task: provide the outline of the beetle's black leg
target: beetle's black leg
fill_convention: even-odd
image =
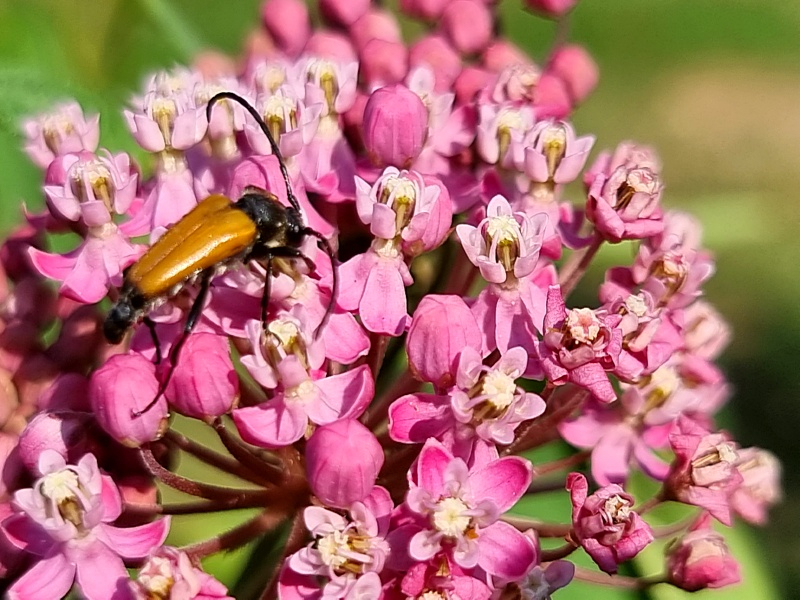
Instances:
[[[156,356],[155,364],[157,365],[161,363],[162,357],[160,341],[157,334],[154,321],[147,316],[143,317],[143,322],[148,329],[150,333],[155,348]]]
[[[139,411],[133,411],[132,415],[136,417],[140,416],[150,410],[158,401],[163,395],[175,369],[182,348],[191,332],[194,328],[204,306],[210,286],[211,279],[215,271],[211,269],[205,271],[201,274],[200,285],[198,293],[191,307],[182,331],[170,351],[170,358],[167,373],[159,387],[158,392],[154,399],[145,407]]]
[[[319,325],[314,335],[316,339],[332,313],[338,292],[338,273],[336,265],[336,256],[328,240],[318,232],[310,227],[307,227],[302,230],[303,235],[309,235],[316,238],[330,259],[332,272],[332,280],[331,299],[322,320]]]
[[[271,293],[272,260],[276,258],[284,258],[299,259],[304,261],[310,271],[315,270],[315,264],[299,250],[295,248],[287,246],[280,246],[267,249],[261,260],[264,260],[267,272],[266,275],[265,286],[261,304],[261,316],[263,329],[266,331],[267,325],[267,311],[270,293]]]

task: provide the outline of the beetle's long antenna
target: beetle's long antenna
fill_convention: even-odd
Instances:
[[[227,91],[222,91],[213,96],[208,102],[206,109],[206,116],[210,124],[212,108],[214,104],[223,99],[233,100],[245,108],[257,123],[269,141],[273,154],[278,160],[280,169],[286,186],[288,200],[291,205],[298,213],[302,213],[299,203],[293,192],[288,171],[278,145],[271,133],[263,118],[253,106],[243,97],[235,93]]]

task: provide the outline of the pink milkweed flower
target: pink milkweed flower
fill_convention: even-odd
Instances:
[[[92,409],[98,422],[107,433],[124,445],[134,447],[159,438],[167,425],[167,401],[162,397],[147,412],[135,417],[134,412],[144,409],[156,397],[159,387],[155,374],[155,366],[140,354],[120,354],[112,357],[102,366],[91,374],[89,393]]]
[[[191,94],[200,76],[186,69],[177,69],[171,72],[164,71],[157,73],[150,78],[144,96],[133,100],[134,110],[122,111],[128,126],[134,138],[141,147],[150,152],[162,152],[166,150],[175,150],[180,152],[162,156],[159,166],[163,171],[170,172],[182,169],[185,163],[180,154],[200,142],[206,132],[208,123],[205,118],[205,107],[197,107]]]
[[[636,239],[649,238],[662,232],[664,227],[663,216],[659,203],[663,186],[658,175],[647,167],[627,168],[621,165],[607,177],[601,174],[597,176],[591,185],[586,207],[586,216],[594,224],[596,229],[603,237],[612,242],[618,242],[624,239]]]
[[[513,212],[507,200],[498,195],[491,200],[487,208],[487,216],[476,227],[465,224],[456,226],[456,232],[467,256],[489,283],[474,302],[472,310],[484,334],[484,350],[490,352],[496,348],[503,352],[514,346],[521,346],[528,350],[530,360],[525,376],[534,376],[540,372],[535,349],[536,332],[542,330],[545,294],[543,290],[554,276],[552,269],[536,269],[544,233],[548,220],[547,215],[539,214],[531,217],[521,212]]]
[[[347,508],[355,502],[361,502],[372,492],[379,472],[384,462],[383,449],[371,431],[355,419],[346,418],[318,427],[308,440],[305,455],[309,485],[314,494],[326,505],[339,509]]]
[[[315,57],[310,57],[300,62],[301,70],[307,83],[322,90],[326,106],[322,116],[341,114],[347,111],[355,101],[359,66],[357,61],[337,61]]]
[[[227,588],[213,577],[194,565],[186,553],[175,548],[163,545],[150,554],[140,569],[136,578],[129,582],[131,593],[136,600],[148,600],[155,598],[190,600],[211,600],[215,599],[226,600],[234,600],[227,592]]]
[[[481,0],[455,0],[447,3],[442,14],[439,23],[441,28],[458,51],[464,54],[472,54],[482,51],[488,44],[492,38],[493,20],[492,10]]]
[[[445,389],[455,385],[459,354],[469,346],[478,352],[481,348],[481,333],[478,325],[468,306],[460,296],[428,294],[422,298],[414,313],[406,340],[406,350],[410,369],[416,378],[432,383],[436,389]]]
[[[575,565],[565,560],[557,560],[550,563],[544,568],[538,565],[532,568],[520,582],[509,584],[505,589],[506,593],[517,593],[512,598],[518,597],[527,600],[550,600],[554,592],[564,587],[572,581],[575,573]]]
[[[236,133],[243,130],[248,120],[245,109],[238,103],[228,100],[223,100],[213,109],[206,133],[206,137],[209,147],[207,151],[212,156],[222,161],[228,161],[239,157],[240,153],[236,137]],[[207,78],[196,83],[192,92],[192,96],[196,106],[201,107],[207,105],[210,99],[219,92],[226,91],[245,94],[237,79],[230,76],[218,76],[214,78]]]
[[[519,457],[505,457],[469,467],[461,458],[456,458],[436,440],[428,440],[421,450],[416,464],[409,473],[409,491],[406,498],[406,506],[419,517],[419,530],[411,537],[408,550],[411,558],[417,561],[428,561],[442,551],[446,552],[456,564],[465,569],[480,567],[489,575],[514,581],[522,577],[533,564],[535,557],[533,545],[520,531],[497,519],[523,495],[531,479],[531,467],[528,461]]]
[[[393,506],[388,491],[380,487],[374,487],[369,495],[362,500],[349,505],[346,516],[317,506],[307,507],[304,511],[304,522],[313,539],[312,543],[289,557],[280,576],[279,591],[280,598],[294,598],[309,597],[299,592],[306,590],[321,598],[341,598],[347,600],[381,597],[382,582],[379,575],[383,569],[390,549],[385,539],[389,526],[389,519]]]
[[[736,467],[743,479],[742,483],[733,493],[730,500],[733,510],[748,522],[758,525],[764,525],[767,521],[767,510],[782,499],[781,480],[781,462],[770,452],[761,448],[751,447],[738,450],[738,460]]]
[[[92,115],[87,120],[78,102],[68,102],[54,106],[52,111],[24,120],[22,128],[26,138],[25,151],[35,164],[44,169],[58,156],[84,151],[95,152],[99,141],[99,114]]]
[[[553,182],[557,184],[568,183],[576,179],[584,166],[595,140],[593,135],[577,137],[571,124],[563,121],[546,120],[538,123],[532,128],[524,140],[524,164],[517,165],[533,182]]]
[[[467,346],[458,355],[458,367],[456,373],[456,385],[445,394],[410,394],[399,398],[389,407],[389,431],[393,440],[403,443],[423,443],[431,436],[441,441],[457,456],[471,456],[476,441],[480,440],[490,445],[498,444],[507,445],[513,441],[515,431],[521,422],[535,418],[544,412],[545,403],[538,395],[526,392],[514,382],[527,370],[528,360],[526,351],[521,347],[510,348],[492,367],[484,365],[479,353],[475,348]]]
[[[94,425],[91,413],[66,410],[58,411],[43,411],[34,416],[20,434],[16,444],[17,448],[12,463],[4,465],[12,471],[14,462],[18,461],[32,472],[36,470],[43,451],[57,451],[65,460],[72,462],[90,451],[95,443],[94,437],[86,433]]]
[[[483,440],[503,445],[510,444],[514,438],[514,433],[519,424],[543,414],[546,406],[541,397],[523,390],[514,382],[527,370],[528,358],[524,347],[514,347],[503,353],[498,361],[491,367],[485,366],[478,351],[466,346],[460,355],[456,388],[451,393],[453,413],[458,422],[474,427],[477,435]]]
[[[262,94],[257,97],[255,106],[264,119],[284,158],[288,159],[298,155],[306,144],[310,143],[317,129],[320,116],[324,109],[324,99],[320,90],[312,87],[303,101],[291,86],[284,85],[267,95]],[[243,127],[249,144],[256,154],[265,155],[272,154],[272,149],[265,135],[253,120],[247,120]]]
[[[556,385],[563,385],[569,381],[590,391],[599,401],[610,402],[617,398],[606,372],[614,369],[621,351],[622,333],[618,326],[621,317],[617,315],[607,315],[587,308],[567,310],[559,286],[554,285],[549,288],[547,296],[547,311],[544,318],[544,334],[539,346],[539,357],[548,379]]]
[[[261,7],[261,21],[278,48],[289,57],[295,57],[301,53],[311,34],[311,30],[307,5],[301,0],[266,0]]]
[[[737,446],[726,433],[712,433],[691,418],[681,415],[677,420],[668,440],[676,456],[664,486],[664,497],[670,499],[701,507],[722,523],[729,526],[732,524],[731,496],[743,483],[742,475],[736,466],[739,461]]]
[[[28,248],[28,255],[34,268],[43,276],[61,282],[59,289],[61,294],[79,302],[89,304],[98,302],[106,295],[109,287],[121,284],[123,269],[135,261],[141,253],[142,246],[131,244],[127,236],[123,234],[113,221],[103,202],[98,200],[90,203],[83,203],[81,207],[83,220],[88,227],[87,237],[78,248],[63,255],[44,252],[33,247]]]
[[[681,331],[686,351],[701,358],[715,360],[730,342],[731,334],[730,326],[713,306],[701,300],[697,300],[683,310],[683,326]]]
[[[477,150],[483,160],[492,165],[499,165],[508,169],[512,168],[522,160],[522,156],[512,156],[512,152],[520,153],[524,136],[533,126],[535,120],[534,109],[529,105],[520,105],[516,103],[493,104],[481,103],[479,107],[479,122],[477,132]]]
[[[233,419],[240,434],[245,441],[262,447],[275,448],[291,444],[303,437],[307,432],[309,421],[319,425],[325,425],[346,418],[358,418],[371,400],[374,393],[374,383],[368,366],[364,365],[338,375],[314,379],[293,354],[282,360],[277,368],[282,388],[273,398],[260,405],[235,409],[232,413]]]
[[[80,153],[60,156],[53,161],[48,169],[44,190],[50,211],[56,216],[75,222],[81,218],[84,211],[91,212],[85,218],[91,219],[101,205],[111,214],[123,214],[127,212],[136,195],[138,187],[138,174],[129,156],[125,152],[114,155],[104,149],[101,157],[85,151]]]
[[[120,516],[122,506],[118,490],[110,478],[101,474],[95,456],[87,453],[76,465],[70,465],[56,452],[44,451],[37,466],[40,474],[33,487],[16,491],[13,504],[19,513],[8,518],[2,524],[3,530],[16,547],[38,557],[39,561],[9,588],[9,598],[59,598],[65,596],[75,581],[87,600],[105,600],[128,597],[122,592],[129,577],[122,559],[144,558],[153,548],[162,544],[167,534],[170,522],[168,517],[138,527],[118,528],[109,524]]]
[[[633,387],[623,393],[618,403],[604,404],[592,399],[583,406],[580,414],[559,424],[559,434],[570,444],[582,449],[591,450],[591,476],[601,487],[613,483],[623,485],[627,480],[632,467],[637,468],[653,479],[664,481],[670,468],[655,452],[666,446],[671,422],[666,425],[647,423],[643,400]]]
[[[486,216],[477,227],[465,224],[456,226],[456,233],[469,260],[478,267],[484,279],[493,284],[507,284],[526,277],[533,272],[539,257],[541,238],[547,219],[545,215],[528,216],[520,212],[513,212],[509,203],[504,197],[497,195],[490,202],[487,208]]]
[[[653,531],[632,508],[634,504],[634,498],[623,490],[619,485],[613,484],[605,486],[592,495],[588,495],[588,482],[581,473],[572,473],[568,476],[566,488],[570,493],[573,508],[572,519],[573,527],[571,535],[580,544],[604,572],[611,574],[617,573],[617,565],[633,558],[654,539]]]
[[[590,167],[584,174],[584,183],[588,189],[599,174],[609,178],[613,172],[620,167],[631,169],[641,168],[648,169],[653,173],[660,176],[662,168],[661,161],[653,148],[630,141],[622,141],[612,152],[607,150],[600,153]]]
[[[441,555],[429,561],[415,563],[404,573],[401,584],[401,590],[406,597],[418,600],[426,600],[429,596],[436,600],[454,598],[452,599],[489,600],[492,596],[492,590],[487,584],[471,574],[445,555]]]
[[[418,157],[423,147],[428,131],[428,113],[419,96],[400,83],[375,90],[370,96],[365,107],[363,121],[364,143],[373,163],[380,166],[388,165],[407,169]]]
[[[350,38],[343,33],[323,28],[314,30],[308,40],[302,54],[305,56],[310,56],[328,60],[348,62],[357,60],[357,53]]]
[[[227,337],[206,333],[196,333],[189,336],[182,351],[182,358],[174,367],[172,376],[164,393],[170,404],[181,414],[199,419],[226,414],[238,398],[239,380],[230,357],[229,343]]]
[[[390,246],[399,246],[407,256],[413,256],[433,249],[441,244],[448,234],[452,218],[452,207],[446,186],[433,176],[425,177],[414,171],[400,171],[393,167],[387,167],[372,187],[360,178],[356,177],[356,206],[360,219],[370,227],[370,231],[376,238],[373,247],[376,252],[388,253]]]
[[[704,512],[691,528],[687,534],[667,548],[667,567],[670,583],[681,589],[692,592],[708,588],[718,588],[738,583],[741,579],[739,564],[730,553],[723,536],[711,528],[711,515]]]

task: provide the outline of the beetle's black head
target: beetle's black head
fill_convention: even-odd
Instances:
[[[123,338],[128,329],[133,325],[137,318],[136,311],[128,300],[123,298],[113,305],[106,317],[103,327],[103,331],[106,338],[111,344],[119,344]]]
[[[302,231],[304,226],[300,213],[292,207],[285,207],[273,194],[255,187],[247,187],[235,205],[249,216],[257,226],[260,240],[271,245],[283,245],[297,247],[302,243],[303,239]]]

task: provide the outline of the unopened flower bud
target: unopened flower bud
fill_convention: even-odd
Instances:
[[[35,416],[20,435],[19,440],[19,458],[28,469],[35,472],[41,453],[48,449],[57,451],[65,460],[69,461],[81,456],[90,451],[87,431],[92,421],[90,413],[64,411],[62,412],[42,412]]]
[[[136,414],[148,406],[157,395],[159,386],[155,373],[155,366],[141,355],[135,354],[122,354],[111,357],[105,364],[92,374],[90,385],[90,398],[93,410],[98,421],[105,431],[122,444],[132,447],[157,439],[161,436],[167,423],[167,401],[162,397],[151,407],[141,414]]]
[[[441,27],[457,50],[465,54],[472,54],[483,50],[489,42],[492,36],[492,15],[488,7],[481,0],[456,0],[448,3],[441,17]]]
[[[460,56],[443,35],[433,34],[419,39],[410,47],[409,58],[409,66],[412,70],[416,67],[426,67],[432,70],[435,79],[434,91],[440,93],[448,93],[462,70],[462,60]]]
[[[365,145],[374,163],[381,165],[391,165],[403,168],[409,167],[420,154],[426,138],[428,113],[421,99],[404,85],[398,84],[378,89],[372,93],[365,108],[363,125]]]
[[[210,416],[219,416],[229,411],[238,395],[238,379],[232,364],[227,338],[209,333],[197,333],[189,337],[182,352],[181,360],[175,365],[172,377],[165,391],[166,397],[176,410],[182,414],[199,419]]]
[[[403,80],[408,72],[408,50],[402,42],[393,42],[377,39],[372,39],[364,46],[360,53],[360,68],[369,87],[373,87],[398,83]]]
[[[469,308],[459,295],[428,295],[421,300],[414,314],[406,343],[410,369],[418,379],[432,383],[438,388],[446,388],[454,385],[458,364],[458,359],[465,346],[481,352],[481,331]]]
[[[735,558],[730,555],[723,536],[710,527],[711,515],[704,513],[684,537],[667,549],[667,567],[670,583],[686,591],[695,591],[707,588],[717,588],[737,583],[741,580],[739,566]]]
[[[322,502],[331,507],[344,508],[367,497],[372,490],[384,461],[382,448],[371,431],[355,419],[344,419],[318,428],[308,441],[306,448],[306,463],[309,483],[313,492]]]
[[[370,8],[370,0],[319,0],[319,6],[320,10],[325,17],[334,24],[348,27],[357,21]]]
[[[597,85],[599,78],[598,66],[589,53],[582,47],[578,45],[564,45],[557,49],[551,57],[548,66],[548,71],[557,76],[565,83],[573,104],[578,104],[587,98]]]
[[[269,0],[263,3],[261,13],[262,23],[273,39],[278,48],[290,56],[296,56],[302,51],[310,36],[310,25],[306,3],[301,0]]]
[[[393,13],[383,10],[375,8],[371,8],[356,21],[351,26],[349,32],[352,39],[359,51],[372,39],[379,39],[395,43],[403,41],[399,25]]]
[[[553,18],[557,18],[562,16],[571,10],[576,5],[578,0],[525,0],[528,7],[532,10],[545,16]]]

